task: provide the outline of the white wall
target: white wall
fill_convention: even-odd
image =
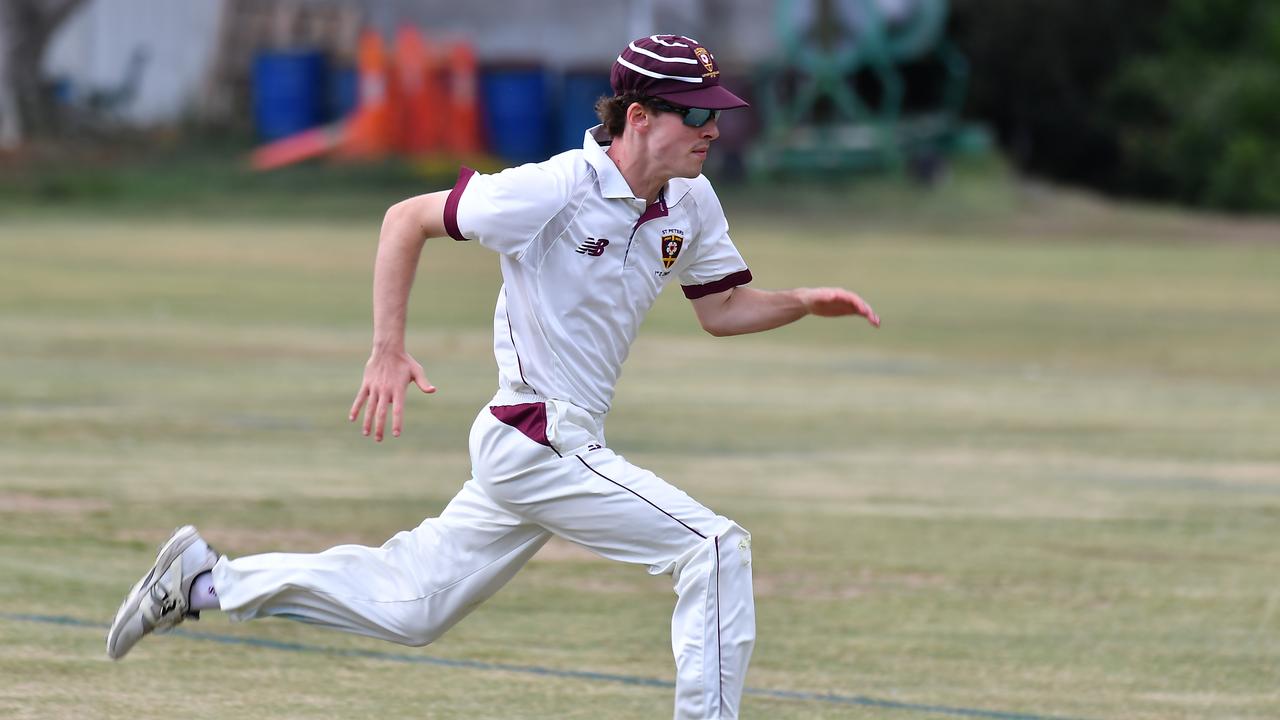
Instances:
[[[460,34],[472,38],[481,60],[539,60],[553,66],[598,67],[607,72],[610,64],[627,42],[642,35],[661,33],[687,34],[705,43],[722,63],[743,59],[758,60],[775,48],[773,25],[776,0],[471,0],[363,0],[372,24],[388,32],[400,22],[411,22],[436,35]]]
[[[616,55],[632,38],[649,33],[685,33],[707,44],[724,66],[730,86],[747,83],[750,65],[775,52],[774,0],[346,0],[363,8],[370,24],[390,37],[400,23],[414,23],[435,37],[460,36],[472,39],[481,62],[523,60],[542,63],[554,68],[591,67],[606,73]],[[123,112],[124,119],[143,125],[180,119],[204,87],[217,47],[223,0],[91,0],[57,32],[45,60],[46,75],[69,77],[75,92],[114,87],[122,81],[133,49],[140,47],[150,53],[139,95]]]
[[[143,48],[149,55],[138,94],[122,112],[124,119],[143,125],[173,120],[181,116],[204,84],[216,47],[222,0],[91,0],[62,26],[51,42],[44,64],[46,76],[70,79],[73,92],[79,95],[92,88],[115,88],[123,79],[134,48]]]

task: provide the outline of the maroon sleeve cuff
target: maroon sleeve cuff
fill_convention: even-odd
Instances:
[[[749,283],[753,279],[749,268],[733,273],[719,280],[704,284],[689,286],[682,286],[682,290],[688,299],[696,299],[728,290],[735,287]]]
[[[444,224],[448,235],[457,241],[466,241],[459,228],[457,221],[457,212],[462,193],[465,189],[471,177],[475,174],[474,170],[466,166],[462,166],[455,184],[447,198],[444,210]]]

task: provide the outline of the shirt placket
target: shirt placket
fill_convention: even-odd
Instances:
[[[665,191],[660,191],[659,195],[655,202],[647,206],[635,222],[631,231],[624,256],[624,269],[632,267],[639,260],[633,259],[633,254],[637,259],[644,254],[639,251],[632,253],[636,236],[643,225],[652,220],[668,216],[668,208],[665,197]]]

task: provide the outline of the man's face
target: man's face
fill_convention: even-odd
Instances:
[[[701,174],[710,144],[719,136],[717,121],[713,119],[701,127],[695,128],[685,125],[681,114],[672,112],[650,111],[651,128],[648,134],[648,149],[655,168],[672,177],[693,178]]]

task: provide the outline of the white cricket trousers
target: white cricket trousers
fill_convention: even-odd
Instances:
[[[650,573],[672,575],[677,599],[670,630],[676,665],[675,717],[679,719],[736,718],[755,635],[749,533],[732,521],[717,515],[649,471],[631,464],[604,445],[602,419],[566,402],[502,391],[478,416],[469,435],[473,475],[438,517],[428,519],[413,530],[400,532],[379,548],[344,544],[317,554],[274,553],[219,560],[212,573],[222,609],[236,620],[280,616],[412,646],[430,644],[511,579],[553,534],[584,546],[609,559],[645,565]]]

